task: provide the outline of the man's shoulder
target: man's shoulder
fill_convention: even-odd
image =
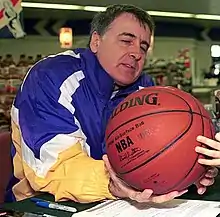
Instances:
[[[26,83],[28,83],[28,81],[31,81],[31,83],[47,82],[48,80],[52,80],[54,84],[59,86],[67,79],[71,76],[78,73],[79,72],[83,73],[83,65],[81,55],[81,53],[78,53],[72,50],[71,50],[66,51],[55,55],[50,55],[47,57],[41,60],[32,67],[28,74]]]
[[[80,80],[84,79],[84,74],[82,64],[83,66],[82,60],[80,54],[73,51],[67,51],[55,55],[51,55],[43,59],[38,62],[30,69],[25,78],[22,84],[17,98],[21,97],[21,98],[26,96],[26,94],[33,95],[37,93],[40,98],[40,89],[43,93],[47,92],[47,94],[53,93],[54,97],[58,97],[60,91],[66,92],[70,92],[76,89],[79,85]]]
[[[53,55],[50,55],[40,61],[35,65],[34,69],[40,71],[47,70],[51,71],[54,70],[54,72],[60,71],[61,73],[61,69],[63,72],[67,71],[71,71],[79,69],[81,66],[81,60],[80,53],[77,53],[72,50],[69,50],[67,51]]]

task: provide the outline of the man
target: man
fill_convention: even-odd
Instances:
[[[12,123],[14,151],[13,149],[14,177],[12,192],[8,191],[8,197],[13,194],[13,199],[19,200],[32,196],[38,191],[52,193],[55,197],[55,201],[68,199],[81,202],[90,202],[104,199],[129,198],[141,202],[150,201],[159,202],[170,200],[188,191],[174,192],[160,196],[154,196],[152,190],[148,189],[142,192],[138,192],[124,184],[115,174],[111,167],[105,154],[104,134],[107,121],[113,110],[127,95],[144,87],[153,85],[151,78],[146,75],[141,75],[146,55],[151,43],[150,39],[154,30],[154,25],[152,19],[145,11],[130,5],[112,5],[105,12],[99,13],[93,20],[89,48],[84,50],[69,51],[49,57],[39,62],[30,70],[16,97],[12,110]],[[213,178],[216,174],[216,170],[212,170],[211,180],[202,179],[200,190],[213,183]]]

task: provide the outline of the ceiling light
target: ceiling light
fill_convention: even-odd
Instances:
[[[196,13],[195,18],[200,19],[217,20],[220,20],[220,15],[216,15],[202,14],[197,14]]]
[[[106,10],[106,7],[98,6],[85,6],[79,5],[61,4],[43,3],[25,2],[21,2],[22,7],[35,8],[53,9],[70,10],[80,10],[97,12]],[[174,12],[154,11],[148,11],[149,14],[153,16],[169,17],[178,18],[192,18],[199,19],[216,20],[220,20],[220,15],[200,14],[194,14],[186,13]]]
[[[174,12],[170,12],[154,11],[148,11],[149,14],[153,16],[158,16],[167,17],[171,17],[186,18],[193,18],[194,16],[194,14],[184,13]]]
[[[105,11],[106,9],[106,7],[92,6],[85,6],[84,9],[86,11],[91,11],[96,12]]]
[[[21,2],[21,6],[24,7],[32,8],[36,8],[53,9],[70,10],[83,10],[84,8],[84,6],[76,5],[61,4],[57,4],[43,3],[39,3],[25,2]]]

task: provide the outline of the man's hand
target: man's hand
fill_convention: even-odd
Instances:
[[[214,179],[218,174],[218,169],[214,167],[210,167],[210,168],[202,178],[199,182],[195,183],[196,187],[197,185],[197,191],[199,195],[204,194],[208,186],[210,186],[214,184]]]
[[[211,167],[210,168],[202,179],[196,185],[198,189],[198,193],[201,194],[203,194],[206,190],[207,187],[213,184],[214,184],[214,179],[218,174],[218,169],[215,167],[220,167],[220,133],[217,133],[215,137],[217,141],[207,138],[203,136],[199,136],[197,137],[197,141],[206,145],[209,149],[205,147],[201,147],[199,146],[195,148],[196,152],[206,156],[209,159],[199,159],[198,162],[203,165],[207,166]]]
[[[182,192],[174,191],[164,195],[156,196],[153,195],[153,191],[150,189],[146,189],[142,192],[134,190],[134,189],[130,187],[119,178],[118,178],[116,174],[113,170],[109,162],[107,155],[103,155],[103,160],[105,164],[106,169],[109,173],[110,176],[109,189],[112,195],[113,195],[120,198],[129,198],[138,202],[147,202],[162,203],[173,199],[176,197],[178,197],[187,192],[187,190],[181,191]]]
[[[217,133],[215,136],[215,137],[217,141],[213,140],[203,136],[199,136],[197,137],[197,141],[206,145],[207,147],[208,148],[204,147],[197,146],[195,150],[196,150],[196,152],[204,155],[210,159],[200,159],[197,161],[201,164],[214,167],[215,166],[220,167],[220,133]]]

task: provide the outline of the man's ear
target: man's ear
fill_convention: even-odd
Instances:
[[[100,45],[101,37],[96,31],[92,33],[90,41],[90,48],[93,53],[97,53],[99,45]]]

